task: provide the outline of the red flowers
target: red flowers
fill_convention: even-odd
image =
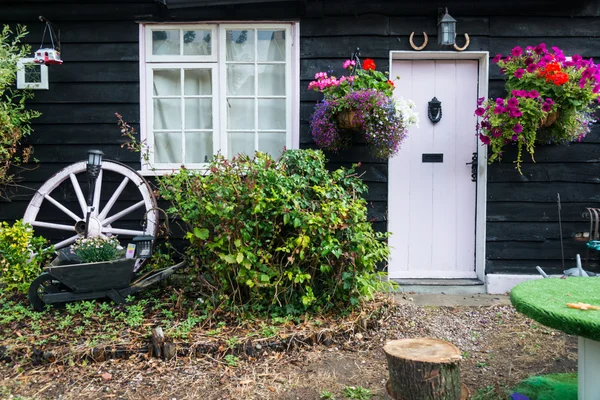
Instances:
[[[395,85],[393,81],[392,80],[388,80],[387,82],[391,87],[395,88]]]
[[[538,71],[538,76],[545,77],[547,83],[552,82],[557,86],[560,86],[568,82],[569,78],[568,74],[561,71],[561,65],[557,62],[553,62],[548,64],[543,68]]]
[[[374,70],[376,69],[376,65],[373,59],[370,59],[368,58],[363,61],[362,68],[365,70]]]

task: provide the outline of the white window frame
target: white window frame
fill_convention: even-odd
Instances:
[[[17,89],[26,89],[45,90],[49,90],[48,68],[45,64],[38,64],[34,63],[34,58],[22,58],[17,61]],[[25,65],[32,64],[40,67],[40,72],[41,82],[26,82]]]
[[[219,132],[218,103],[218,97],[213,90],[218,86],[216,73],[217,67],[216,63],[150,63],[146,65],[146,74],[149,83],[153,81],[153,71],[164,69],[194,69],[199,68],[212,70],[211,76],[213,91],[212,101],[213,117],[213,126],[212,131],[213,145],[218,144]],[[180,95],[170,96],[154,96],[152,90],[148,88],[146,99],[148,129],[154,131],[154,97],[177,99],[184,96],[184,78],[180,78]],[[184,164],[186,168],[193,169],[199,169],[206,168],[207,163],[160,163],[160,170],[169,170],[178,169]],[[158,165],[154,161],[154,135],[147,135],[148,155],[148,163],[151,165]],[[191,131],[185,128],[185,104],[182,104],[181,111],[181,117],[183,126],[182,133],[182,151],[184,159],[186,154],[185,139],[185,132]],[[204,96],[185,96],[186,98],[202,97]],[[194,130],[198,132],[203,130]],[[163,131],[171,131],[167,129]]]
[[[221,109],[225,111],[221,113],[221,124],[223,131],[223,135],[221,135],[221,150],[224,155],[231,156],[228,151],[227,134],[227,109],[226,82],[227,77],[226,72],[227,67],[226,56],[226,46],[219,46],[220,52],[219,56],[222,62],[219,64],[220,72],[220,85],[223,90],[221,101]],[[284,29],[286,40],[292,37],[290,24],[222,24],[219,28],[219,37],[224,39],[226,30],[235,30],[252,29],[256,31],[260,30],[275,29]],[[292,130],[292,93],[291,79],[286,79],[285,95],[286,101],[286,110],[291,110],[286,117],[286,149],[292,148],[292,135],[289,134]],[[285,68],[286,77],[292,78],[292,50],[291,46],[286,46]],[[258,125],[259,121],[258,112],[258,106],[255,106],[254,126],[253,131],[259,132]],[[243,98],[254,98],[257,102],[259,97],[256,93],[254,96],[240,96]],[[255,88],[258,88],[258,74],[255,74],[254,79]],[[255,142],[255,148],[258,148],[258,133],[256,133],[254,138]],[[276,96],[259,96],[261,98],[278,97]],[[254,63],[259,64],[256,55]],[[265,62],[265,64],[273,64],[273,62]],[[259,40],[256,35],[255,40]]]
[[[146,35],[145,40],[146,46],[145,51],[147,62],[217,62],[217,56],[218,52],[217,43],[215,39],[217,34],[217,25],[213,24],[187,24],[183,25],[175,24],[155,24],[151,25],[146,25]],[[183,44],[183,31],[204,30],[211,30],[211,55],[184,55],[182,54],[178,56],[174,55],[152,55],[152,31],[161,31],[163,30],[180,30],[180,44]],[[183,51],[183,46],[181,46],[181,51]]]
[[[140,140],[148,146],[148,161],[142,155],[142,168],[140,172],[144,175],[163,175],[179,169],[183,164],[154,163],[154,142],[153,137],[152,70],[171,66],[184,68],[201,64],[203,68],[210,64],[214,64],[213,85],[214,94],[213,99],[213,121],[213,154],[220,153],[228,157],[227,129],[226,64],[225,60],[226,46],[222,40],[225,36],[225,31],[232,29],[278,29],[285,30],[286,40],[286,111],[286,149],[299,149],[300,116],[300,79],[299,22],[229,23],[210,22],[193,24],[140,24],[140,105],[141,109],[140,128]],[[152,30],[180,29],[180,31],[206,29],[213,29],[212,35],[211,56],[152,56]],[[185,163],[185,167],[191,169],[207,169],[208,163]],[[254,124],[258,124],[257,115]],[[258,125],[254,125],[257,132]],[[217,82],[214,81],[217,75]]]

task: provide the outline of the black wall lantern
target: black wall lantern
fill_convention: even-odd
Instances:
[[[435,97],[430,101],[428,103],[428,117],[431,122],[435,124],[441,120],[442,114],[441,102]]]
[[[138,236],[133,238],[132,241],[135,246],[135,258],[142,258],[144,259],[152,257],[152,246],[154,238],[153,236],[145,235],[143,236]]]
[[[86,167],[86,172],[88,179],[88,186],[89,186],[87,203],[87,212],[85,224],[84,235],[87,239],[88,234],[89,222],[90,216],[93,210],[93,200],[95,189],[97,179],[101,170],[103,155],[105,154],[99,150],[88,150],[88,159]]]
[[[438,10],[440,15],[437,27],[438,45],[451,46],[455,45],[456,31],[456,20],[448,14],[448,9],[447,8]]]

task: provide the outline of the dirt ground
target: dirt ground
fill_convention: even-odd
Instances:
[[[162,399],[169,400],[192,399],[272,399],[303,400],[318,399],[326,392],[332,393],[336,399],[344,399],[344,388],[360,386],[370,390],[373,399],[383,399],[384,386],[388,375],[382,347],[389,340],[401,338],[432,337],[448,340],[462,350],[461,377],[474,394],[473,399],[508,399],[507,391],[523,378],[531,375],[575,371],[577,364],[577,339],[540,325],[520,315],[510,305],[445,307],[419,306],[412,304],[396,304],[374,329],[353,333],[341,339],[336,339],[329,345],[303,346],[284,352],[259,351],[252,357],[244,355],[235,364],[213,356],[183,357],[168,361],[151,358],[146,354],[133,355],[128,359],[114,359],[101,362],[50,363],[40,366],[24,366],[7,361],[0,364],[0,399]]]

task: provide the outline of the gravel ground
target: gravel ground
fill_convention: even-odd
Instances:
[[[419,306],[409,303],[393,305],[372,330],[354,333],[335,339],[330,346],[320,345],[299,347],[295,350],[280,352],[262,351],[253,357],[242,356],[235,365],[207,355],[193,358],[181,357],[167,362],[151,358],[146,354],[133,356],[126,360],[110,360],[102,362],[80,362],[60,365],[56,363],[35,367],[26,367],[10,362],[0,363],[0,398],[67,399],[285,399],[294,400],[319,399],[324,390],[330,392],[338,399],[342,399],[345,387],[361,387],[369,389],[374,399],[383,399],[383,388],[388,375],[382,347],[389,340],[401,338],[430,337],[444,339],[458,346],[462,352],[461,376],[477,399],[506,399],[508,389],[527,376],[549,373],[575,371],[577,362],[577,339],[540,325],[516,312],[510,305],[474,306]]]

